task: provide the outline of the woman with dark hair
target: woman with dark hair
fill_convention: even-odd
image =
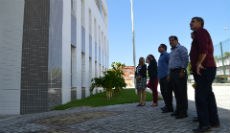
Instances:
[[[140,57],[138,67],[137,65],[135,74],[136,84],[136,88],[138,93],[139,99],[139,104],[136,106],[145,106],[146,93],[145,90],[146,89],[147,73],[146,75],[147,68],[145,64],[145,59],[142,57]]]
[[[150,54],[150,55],[147,56],[146,63],[150,64],[148,66],[148,74],[150,79],[149,80],[147,87],[151,89],[152,93],[153,99],[152,107],[154,107],[158,106],[158,93],[157,88],[158,84],[157,71],[157,64],[156,60],[154,56]]]

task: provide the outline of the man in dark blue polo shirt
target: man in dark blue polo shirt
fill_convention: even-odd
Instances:
[[[164,44],[160,44],[158,50],[160,54],[160,56],[158,60],[158,78],[159,80],[161,93],[163,97],[163,99],[165,103],[165,107],[162,108],[162,113],[164,113],[173,112],[172,97],[172,90],[173,89],[169,88],[167,77],[169,73],[168,70],[169,70],[168,66],[169,62],[169,53],[167,51],[167,46]]]

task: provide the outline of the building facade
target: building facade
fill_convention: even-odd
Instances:
[[[228,58],[227,56],[222,59],[220,58],[216,59],[217,69],[217,75],[225,75],[223,74],[230,76],[230,55]]]
[[[91,78],[102,75],[102,72],[108,68],[109,47],[108,40],[108,12],[106,0],[15,0],[1,0],[0,3],[0,87],[0,114],[23,114],[47,111],[56,105],[63,104],[75,99],[80,99],[90,95],[89,89]]]
[[[123,76],[125,80],[126,86],[127,84],[126,88],[135,88],[134,82],[135,72],[135,67],[133,66],[125,66],[123,69],[124,76]]]

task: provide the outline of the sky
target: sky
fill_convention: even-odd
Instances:
[[[189,25],[191,18],[195,16],[199,16],[204,18],[205,22],[205,27],[210,33],[212,37],[214,44],[218,44],[221,41],[225,40],[230,37],[230,30],[224,30],[226,26],[230,28],[230,0],[134,0],[134,13],[135,21],[136,43],[136,61],[137,63],[140,56],[146,57],[149,54],[153,54],[157,58],[159,57],[158,48],[159,44],[164,43],[169,47],[168,38],[170,35],[174,35],[178,36],[180,44],[186,47],[189,52],[191,44],[191,40],[190,36],[191,32]],[[115,61],[124,63],[128,66],[129,65],[133,65],[132,42],[132,33],[130,11],[130,0],[107,0],[109,13],[109,34],[110,56],[110,63]]]

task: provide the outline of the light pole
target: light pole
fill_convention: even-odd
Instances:
[[[135,41],[135,36],[134,21],[134,1],[132,0],[130,0],[130,5],[131,13],[131,17],[132,31],[132,37],[133,51],[133,58],[134,68],[134,72],[135,74],[136,69],[136,56]],[[135,76],[135,75],[134,76],[134,87],[136,83]]]
[[[136,66],[136,56],[135,41],[135,36],[134,21],[134,1],[132,0],[130,0],[131,12],[131,16],[132,30],[132,36],[133,50],[133,56],[134,70]]]

